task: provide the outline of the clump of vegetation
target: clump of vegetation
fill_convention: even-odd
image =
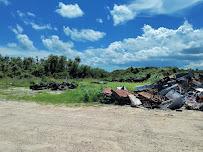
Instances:
[[[40,78],[49,77],[57,79],[74,78],[102,78],[106,76],[107,76],[107,72],[105,70],[97,68],[93,68],[89,66],[80,64],[81,60],[78,56],[73,60],[69,59],[69,60],[64,56],[60,56],[50,55],[47,59],[45,58],[39,59],[38,57],[34,58],[30,57],[26,58],[14,57],[4,57],[0,55],[0,78],[8,78],[27,79],[31,79],[34,77]]]
[[[81,60],[80,57],[76,57],[74,60],[68,59],[64,56],[51,55],[46,58],[39,59],[38,57],[34,58],[30,57],[25,58],[15,57],[4,57],[0,55],[0,79],[9,78],[20,80],[21,79],[27,79],[31,80],[40,79],[44,82],[48,82],[53,79],[86,79],[84,78],[102,79],[108,81],[128,82],[132,79],[141,79],[150,76],[146,79],[150,81],[155,81],[165,76],[184,71],[180,69],[172,67],[161,68],[151,67],[137,68],[139,67],[132,67],[122,70],[117,70],[110,72],[104,70],[99,68],[94,68],[90,66],[81,64]]]
[[[85,103],[89,102],[89,97],[88,93],[85,93],[83,97],[83,102],[85,102]]]
[[[158,80],[159,80],[164,77],[167,76],[180,72],[183,72],[187,70],[185,70],[172,67],[166,67],[162,68],[154,67],[142,67],[129,67],[131,68],[117,70],[113,71],[108,74],[108,75],[109,76],[104,79],[108,81],[123,82],[129,82],[134,80],[132,79],[139,80],[143,80],[146,82],[150,82],[153,83]],[[146,77],[146,81],[145,80]],[[139,81],[141,82],[143,81]]]

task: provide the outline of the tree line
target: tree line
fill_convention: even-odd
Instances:
[[[16,78],[14,77],[21,78],[42,77],[46,76],[47,77],[52,77],[57,79],[74,78],[101,78],[106,77],[108,73],[104,70],[103,69],[90,67],[91,66],[81,64],[81,60],[80,57],[76,57],[75,59],[71,60],[72,59],[68,59],[64,56],[61,56],[51,55],[46,58],[41,58],[40,60],[37,56],[36,58],[30,57],[24,57],[26,58],[18,57],[12,57],[4,56],[0,55],[0,78],[10,77],[11,78]]]

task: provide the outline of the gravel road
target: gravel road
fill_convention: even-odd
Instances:
[[[203,152],[203,113],[195,111],[185,111],[181,112],[138,109],[127,107],[110,106],[98,107],[77,107],[75,108],[46,105],[40,105],[33,103],[26,103],[6,101],[0,101],[0,152],[82,152],[162,152]]]

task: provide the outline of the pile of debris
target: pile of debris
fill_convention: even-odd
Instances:
[[[177,74],[174,76],[166,77],[154,84],[136,87],[136,90],[132,93],[128,91],[123,87],[115,90],[108,88],[103,91],[103,103],[115,103],[121,105],[131,104],[131,106],[138,106],[142,105],[143,107],[152,109],[155,108],[164,109],[162,110],[168,109],[175,110],[183,108],[191,110],[198,110],[203,111],[203,75],[201,74],[195,75],[191,72],[182,74]]]
[[[34,84],[30,86],[30,89],[33,90],[44,90],[49,89],[53,91],[57,91],[58,90],[63,91],[69,89],[73,89],[77,88],[78,85],[74,83],[64,82],[60,83],[52,82],[50,83],[44,83]]]
[[[115,90],[110,89],[112,88],[108,88],[104,89],[102,93],[103,95],[100,101],[101,103],[110,104],[114,103],[120,105],[130,105],[134,107],[134,106],[138,106],[142,104],[140,100],[136,98],[136,96],[132,93],[128,91],[125,87],[117,87],[117,89]]]

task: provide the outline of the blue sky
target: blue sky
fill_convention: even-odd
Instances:
[[[0,0],[0,54],[12,56],[34,56],[45,57],[51,54],[64,55],[71,59],[79,55],[82,59],[82,63],[111,70],[118,68],[125,68],[129,66],[177,66],[183,68],[196,68],[203,69],[203,0],[110,0],[93,0],[89,1],[79,0],[28,0]]]

